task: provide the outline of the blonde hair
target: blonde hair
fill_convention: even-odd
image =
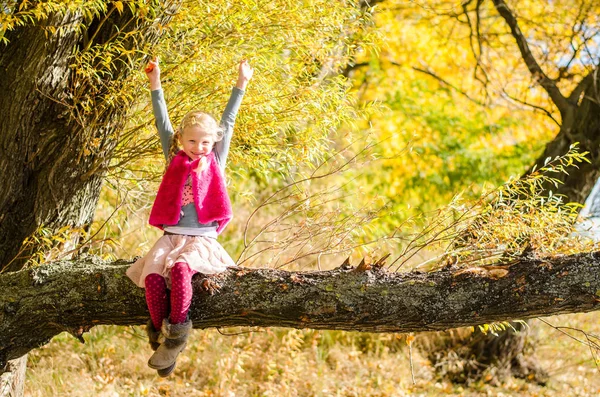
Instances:
[[[179,148],[179,140],[185,129],[189,127],[196,126],[200,127],[207,135],[211,135],[214,141],[215,142],[222,141],[224,130],[211,115],[201,111],[196,110],[187,113],[182,119],[179,127],[175,132],[171,139],[171,142],[169,150],[169,155],[167,161],[167,166],[169,165],[172,159],[180,149]]]

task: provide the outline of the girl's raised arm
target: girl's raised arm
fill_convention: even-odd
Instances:
[[[158,130],[162,148],[166,159],[168,158],[170,145],[174,132],[168,113],[161,85],[160,76],[160,70],[158,57],[156,57],[150,61],[144,70],[149,80],[151,92],[153,112],[155,119],[155,123]]]
[[[217,160],[221,168],[224,169],[225,167],[231,141],[233,129],[237,113],[239,109],[247,85],[253,74],[253,69],[250,65],[247,60],[242,60],[239,65],[238,70],[238,79],[236,85],[233,89],[227,105],[223,113],[220,124],[223,128],[223,139],[217,142],[216,142],[214,150],[216,154]]]

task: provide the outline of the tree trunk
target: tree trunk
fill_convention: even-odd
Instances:
[[[199,277],[194,278],[194,298],[190,314],[196,328],[239,326],[271,326],[377,332],[413,332],[446,329],[513,319],[600,310],[600,252],[545,259],[524,259],[514,264],[472,269],[450,269],[429,273],[387,273],[379,266],[360,265],[357,269],[345,264],[332,271],[298,273],[264,269],[257,270],[245,269],[230,270],[211,279],[220,285],[218,293],[209,296],[204,289],[211,284]],[[98,324],[136,325],[145,323],[148,317],[143,290],[133,285],[124,273],[130,262],[102,263],[99,259],[91,257],[74,261],[63,261],[33,269],[0,275],[0,368],[9,360],[19,357],[49,341],[53,336],[66,331],[81,339],[84,332]]]
[[[568,152],[571,145],[578,142],[580,152],[590,152],[587,156],[591,163],[583,163],[579,165],[579,169],[568,169],[568,174],[560,173],[551,175],[562,183],[557,187],[548,183],[545,188],[559,194],[566,196],[566,202],[584,203],[591,192],[600,175],[600,95],[596,91],[600,81],[600,76],[595,76],[595,81],[584,94],[584,98],[578,106],[572,106],[563,117],[561,128],[555,139],[547,144],[543,153],[536,161],[535,165],[537,169],[543,166],[548,157],[552,158],[563,155]]]
[[[22,26],[6,33],[7,45],[0,45],[0,151],[0,168],[3,172],[0,182],[0,270],[13,271],[21,268],[32,252],[21,252],[23,241],[41,227],[52,231],[62,226],[83,227],[91,222],[98,200],[103,174],[117,142],[118,131],[122,128],[129,107],[126,99],[110,97],[110,87],[127,78],[136,62],[140,61],[140,52],[136,51],[113,60],[100,83],[77,75],[75,55],[97,45],[119,40],[125,49],[137,48],[158,38],[149,21],[132,14],[127,6],[122,13],[110,11],[88,22],[80,12],[51,15],[44,23]],[[42,26],[73,26],[72,30],[50,35]],[[165,23],[167,18],[163,17],[160,22]]]
[[[74,73],[69,67],[69,58],[81,39],[77,33],[71,32],[62,36],[54,35],[48,39],[39,26],[28,26],[7,33],[8,44],[0,53],[0,111],[3,115],[0,121],[2,155],[0,159],[0,166],[3,171],[0,189],[0,263],[3,269],[10,271],[19,269],[26,254],[15,260],[24,239],[34,233],[42,225],[50,227],[57,224],[79,226],[90,222],[95,209],[100,187],[100,177],[80,178],[94,164],[95,156],[82,156],[84,144],[81,139],[81,127],[71,119],[68,107],[64,105]],[[81,16],[69,14],[63,18],[58,16],[49,19],[48,24],[81,23]],[[82,174],[74,171],[81,166]],[[107,151],[113,146],[108,143]]]

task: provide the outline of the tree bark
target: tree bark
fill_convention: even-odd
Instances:
[[[330,271],[298,273],[265,269],[235,269],[210,278],[221,286],[213,296],[205,291],[208,279],[194,278],[194,299],[190,314],[196,328],[239,326],[270,326],[376,332],[411,332],[441,330],[519,318],[521,319],[567,313],[600,310],[600,252],[546,259],[524,259],[511,265],[471,269],[450,269],[429,273],[388,273],[379,266],[361,266],[354,268],[347,264]],[[72,261],[64,261],[22,271],[0,275],[0,366],[46,343],[54,336],[66,330],[83,341],[82,334],[98,324],[137,325],[145,323],[148,317],[143,290],[133,285],[124,273],[130,262],[103,263],[98,258],[91,257]]]
[[[3,171],[0,192],[0,263],[5,270],[17,270],[23,262],[15,259],[24,239],[35,231],[40,225],[63,222],[67,225],[80,226],[90,221],[94,211],[101,181],[93,177],[81,182],[73,169],[80,165],[85,172],[94,159],[85,157],[79,161],[83,143],[77,139],[80,127],[69,121],[69,109],[60,102],[66,99],[72,72],[68,66],[72,48],[76,47],[79,40],[75,31],[61,36],[56,35],[46,38],[40,26],[29,26],[6,33],[9,43],[0,53],[0,111],[3,115],[0,121],[2,155],[0,159],[0,166]],[[81,22],[81,16],[71,14],[64,17],[57,16],[48,20],[48,24],[76,24]]]

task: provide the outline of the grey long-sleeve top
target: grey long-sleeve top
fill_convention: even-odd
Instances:
[[[243,98],[244,91],[236,87],[234,87],[226,107],[221,118],[220,124],[224,128],[222,140],[215,143],[213,150],[215,154],[215,158],[222,171],[224,171],[231,142],[232,134],[236,116]],[[217,223],[203,224],[199,223],[195,206],[192,202],[182,207],[180,220],[177,225],[165,227],[165,231],[179,234],[202,235],[212,237],[216,237],[216,233]],[[170,121],[162,88],[151,92],[153,111],[164,155],[168,158],[170,143],[175,131]]]

